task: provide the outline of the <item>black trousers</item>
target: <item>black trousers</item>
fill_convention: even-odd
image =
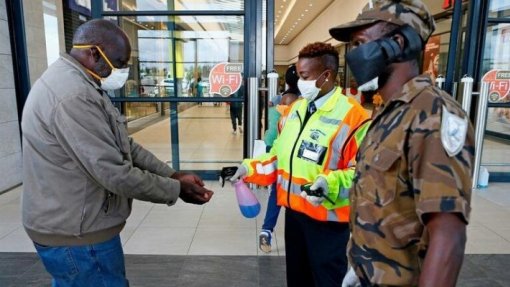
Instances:
[[[328,222],[322,222],[311,218],[304,214],[288,209],[286,209],[285,218],[285,237],[287,286],[292,287],[318,287],[341,286],[344,277],[347,271],[347,263],[346,248],[349,238],[349,230],[348,223]]]
[[[231,106],[235,104],[236,103],[231,103],[230,111],[230,115],[233,129],[235,132],[237,129],[237,124],[242,127],[242,106],[236,107],[238,106]],[[236,122],[237,119],[237,123]]]

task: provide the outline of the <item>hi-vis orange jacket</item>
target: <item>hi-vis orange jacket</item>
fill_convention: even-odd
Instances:
[[[308,101],[303,99],[295,102],[292,106],[280,135],[276,139],[270,152],[253,159],[247,159],[242,162],[248,171],[244,181],[261,185],[269,185],[277,181],[277,204],[305,214],[317,220],[325,221],[348,222],[349,214],[349,206],[348,191],[351,186],[354,177],[355,155],[369,125],[369,117],[367,113],[355,99],[344,96],[338,87],[334,93],[314,114],[313,113],[304,126],[303,122],[307,109]],[[314,182],[319,175],[327,180],[329,190],[327,196],[335,203],[333,204],[326,200],[319,206],[314,206],[300,196],[302,185]]]

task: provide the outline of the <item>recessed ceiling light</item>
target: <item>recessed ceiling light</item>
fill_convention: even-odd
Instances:
[[[305,8],[305,12],[308,12],[310,10],[306,9]]]
[[[305,14],[301,14],[301,17],[305,16],[303,15]]]
[[[314,5],[311,3],[308,5],[311,7]]]
[[[298,21],[301,21],[301,18],[298,18]]]
[[[279,6],[282,8],[285,6],[283,5]]]

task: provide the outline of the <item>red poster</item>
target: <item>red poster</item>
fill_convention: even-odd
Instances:
[[[429,38],[429,39],[425,47],[423,65],[423,73],[428,73],[434,80],[438,76],[439,72],[440,47],[440,36],[433,36]]]
[[[216,65],[211,69],[209,76],[210,89],[210,93],[218,94],[222,96],[226,97],[238,91],[242,83],[242,78],[241,73],[244,65],[237,63],[232,63],[224,62]]]

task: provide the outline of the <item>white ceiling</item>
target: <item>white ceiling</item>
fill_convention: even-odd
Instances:
[[[280,45],[285,45],[289,43],[303,30],[325,9],[334,1],[332,0],[275,0],[275,44]]]
[[[297,36],[326,9],[334,2],[339,1],[347,1],[345,0],[275,0],[275,45],[288,45]],[[442,7],[444,0],[422,0],[433,15],[445,10]],[[441,23],[439,28],[450,30],[449,29],[448,23]],[[358,1],[368,2],[366,0],[355,0]],[[340,10],[339,15],[342,13]]]

